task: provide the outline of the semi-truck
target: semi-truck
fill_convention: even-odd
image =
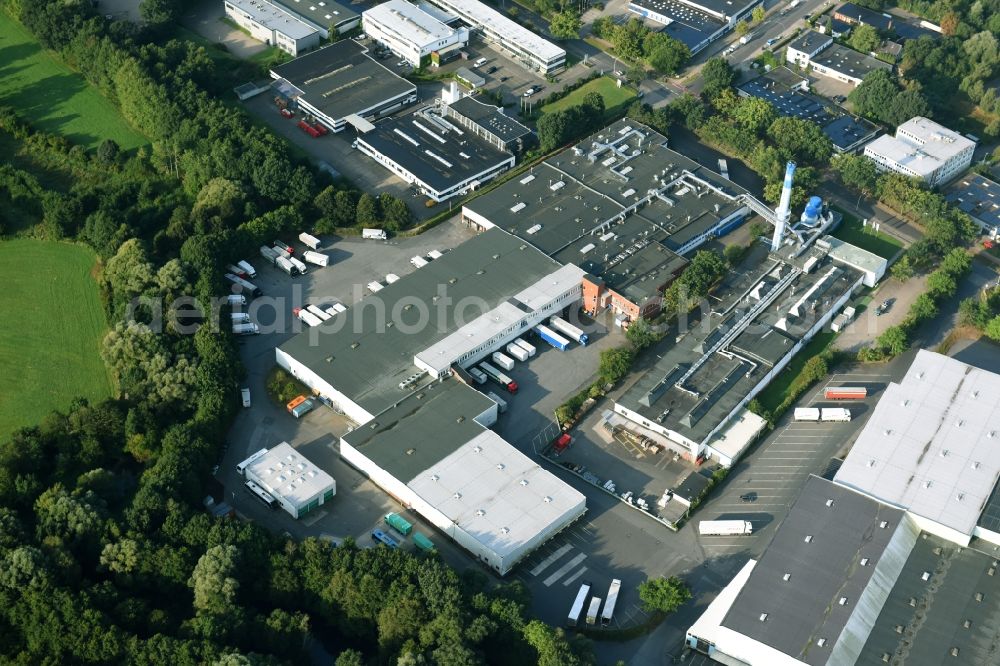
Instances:
[[[601,624],[604,626],[609,626],[613,617],[614,612],[621,584],[621,579],[613,579],[608,592],[601,618]]]
[[[566,624],[570,627],[575,627],[578,623],[588,596],[592,587],[592,583],[586,581],[581,584],[568,616]]]
[[[290,276],[295,276],[299,274],[299,270],[288,258],[279,256],[275,261],[275,266],[285,272]]]
[[[505,388],[509,393],[514,394],[518,391],[518,385],[508,376],[492,365],[484,361],[480,363],[479,368],[482,372]]]
[[[238,312],[231,312],[231,319],[233,323],[245,323],[250,321],[250,317],[248,313]]]
[[[507,404],[505,400],[504,400],[494,392],[488,392],[487,396],[498,404],[498,412],[503,413],[507,411]]]
[[[419,268],[426,266],[429,262],[423,257],[418,255],[411,258],[410,262],[414,267]]]
[[[295,314],[299,319],[311,327],[319,326],[323,320],[305,308],[301,308]]]
[[[825,422],[847,422],[851,421],[851,413],[849,409],[843,408],[823,408],[821,411],[821,420]]]
[[[303,252],[303,259],[308,262],[318,266],[325,267],[329,265],[329,256],[325,254],[308,250]]]
[[[590,601],[590,602],[586,618],[586,625],[595,625],[599,614],[602,599],[595,596]]]
[[[529,357],[533,357],[537,354],[537,349],[531,344],[520,338],[514,340],[514,344],[528,352]]]
[[[413,525],[401,516],[395,513],[390,512],[384,516],[384,522],[392,528],[404,536],[409,535],[412,531]]]
[[[431,250],[426,255],[432,260],[440,259],[443,255],[443,253],[437,250]]]
[[[231,273],[226,273],[225,278],[232,283],[237,286],[242,290],[250,293],[254,298],[259,296],[263,293],[257,286]]]
[[[385,240],[387,239],[387,235],[385,231],[381,229],[364,228],[362,231],[362,235],[363,239]]]
[[[820,420],[821,413],[819,408],[795,408],[794,413],[794,420],[798,422],[816,422]]]
[[[241,294],[229,294],[227,298],[228,305],[233,306],[240,306],[246,304],[246,297]]]
[[[254,335],[259,334],[259,326],[255,323],[233,323],[232,330],[235,335]]]
[[[703,536],[739,536],[752,534],[752,522],[741,520],[709,520],[699,522],[699,534]]]
[[[523,362],[529,360],[529,355],[527,351],[516,344],[511,343],[506,346],[506,353],[518,360]]]
[[[278,257],[281,256],[281,253],[273,248],[268,246],[262,245],[259,249],[260,255],[266,260],[273,265],[275,264]]]
[[[515,363],[511,358],[501,352],[494,352],[491,357],[494,363],[503,369],[509,371],[514,369]]]
[[[289,262],[298,270],[299,274],[306,274],[308,269],[305,263],[293,256],[288,258]]]
[[[291,255],[294,253],[294,248],[290,245],[280,240],[275,240],[271,242],[274,247],[274,249],[284,254]]]
[[[306,310],[318,317],[321,321],[325,321],[331,319],[333,315],[330,314],[316,305],[312,305],[310,304],[305,307]]]
[[[479,384],[485,384],[488,378],[487,378],[486,374],[477,368],[473,367],[469,367],[467,371],[470,376]]]
[[[376,293],[384,288],[384,285],[377,281],[372,282],[368,283],[367,288],[371,293]]]
[[[256,271],[254,267],[248,262],[244,260],[237,261],[237,266],[243,270],[251,279],[256,277]]]
[[[542,325],[537,325],[535,330],[541,338],[553,347],[561,351],[565,351],[568,349],[570,342],[565,338],[546,326]]]
[[[828,400],[859,400],[867,397],[867,389],[864,387],[833,387],[827,386],[824,391],[824,398]]]
[[[582,345],[586,345],[589,340],[589,336],[579,328],[575,326],[558,316],[550,317],[549,326],[554,329]]]
[[[228,264],[226,267],[226,270],[231,273],[235,274],[241,277],[248,277],[248,274],[242,268],[232,264]]]
[[[318,249],[321,243],[320,239],[317,238],[305,232],[301,232],[298,237],[301,242],[308,247],[313,250]]]

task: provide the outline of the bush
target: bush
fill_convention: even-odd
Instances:
[[[599,375],[602,383],[615,383],[624,377],[627,373],[631,365],[633,358],[633,353],[631,349],[626,347],[619,347],[603,351],[600,356],[599,371]]]
[[[268,377],[266,384],[266,390],[271,399],[282,405],[286,404],[298,395],[309,395],[311,392],[306,386],[283,369],[279,367],[275,367]]]
[[[639,585],[639,595],[643,603],[645,610],[672,613],[693,597],[690,589],[684,581],[674,575],[668,578],[661,578],[645,581]]]

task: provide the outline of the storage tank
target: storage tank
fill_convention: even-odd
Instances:
[[[800,219],[803,224],[810,227],[817,225],[823,204],[822,199],[818,196],[812,196],[808,201]]]

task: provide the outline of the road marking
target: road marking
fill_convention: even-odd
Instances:
[[[567,543],[556,551],[530,571],[532,576],[537,576],[568,552],[574,547]]]
[[[565,580],[563,583],[564,586],[570,586],[573,582],[587,571],[587,567],[582,567]]]
[[[550,586],[556,582],[572,569],[581,563],[586,558],[586,554],[581,553],[576,556],[542,582],[546,587]]]

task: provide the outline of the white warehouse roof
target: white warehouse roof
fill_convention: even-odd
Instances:
[[[505,558],[534,542],[553,525],[565,523],[567,516],[581,513],[585,502],[584,496],[517,450],[493,431],[485,429],[475,437],[413,479],[407,484],[415,493],[453,521],[464,531],[493,552]]]
[[[299,40],[316,33],[316,29],[302,21],[282,8],[264,0],[226,0],[232,5],[251,17],[255,22],[271,30],[275,30],[293,39]]]
[[[967,536],[971,535],[1000,475],[1000,376],[933,352],[921,350],[901,383],[889,385],[835,478],[836,482],[907,510],[914,514]]]
[[[308,503],[319,494],[334,486],[334,479],[328,474],[314,465],[285,441],[268,450],[266,454],[249,465],[246,469],[246,475],[259,483],[270,493],[281,497],[298,507]]]
[[[503,43],[515,44],[526,51],[534,54],[544,61],[555,60],[565,55],[566,51],[513,21],[478,0],[434,0],[446,10],[457,14],[478,26],[483,26],[496,34]]]
[[[373,20],[382,26],[395,32],[403,39],[421,45],[429,44],[450,37],[455,31],[437,19],[416,6],[405,0],[389,0],[361,13],[364,20]]]

